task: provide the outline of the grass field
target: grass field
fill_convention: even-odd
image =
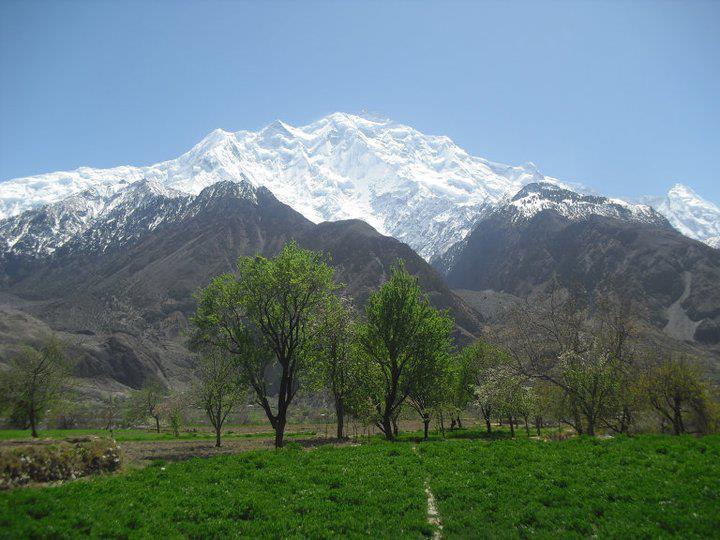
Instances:
[[[306,451],[293,447],[277,451],[262,451],[152,466],[124,474],[71,483],[58,487],[18,489],[0,494],[0,537],[69,537],[86,534],[98,537],[195,537],[202,536],[303,537],[324,538],[367,535],[380,538],[423,537],[434,533],[427,521],[426,481],[434,493],[445,538],[582,537],[718,537],[720,529],[720,436],[702,438],[659,436],[606,439],[579,438],[555,443],[529,439],[483,438],[464,431],[458,438],[417,442],[408,438],[392,444],[374,439],[360,446],[327,447]]]

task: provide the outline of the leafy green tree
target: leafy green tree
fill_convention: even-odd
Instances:
[[[685,358],[668,357],[652,368],[644,379],[644,386],[649,402],[661,419],[670,423],[674,436],[688,432],[688,417],[692,418],[698,432],[707,432],[711,421],[711,405],[707,385],[697,364],[691,362]]]
[[[452,321],[447,315],[434,308],[421,290],[416,279],[407,272],[401,263],[393,268],[391,276],[369,299],[366,309],[366,321],[358,330],[359,342],[366,357],[368,374],[373,374],[368,389],[376,412],[376,424],[388,440],[394,439],[393,421],[405,401],[418,384],[422,384],[423,363],[433,361],[435,354],[444,353],[450,349],[450,336]]]
[[[239,379],[236,372],[237,367],[235,359],[225,350],[215,348],[211,348],[201,353],[197,368],[197,379],[192,393],[194,403],[205,412],[215,431],[216,437],[215,447],[221,447],[221,430],[229,414],[241,402],[243,397],[242,390],[238,383]]]
[[[594,348],[582,353],[576,353],[569,351],[561,355],[559,366],[559,381],[566,390],[569,403],[572,411],[585,419],[585,432],[589,435],[595,435],[596,428],[602,419],[607,418],[612,414],[619,388],[618,383],[618,374],[619,362],[605,350]],[[579,432],[583,432],[582,426],[578,420],[576,428]]]
[[[449,402],[453,389],[453,382],[450,359],[449,341],[440,340],[436,343],[431,340],[426,343],[427,348],[423,351],[418,351],[420,356],[413,366],[414,370],[410,378],[410,388],[408,394],[408,402],[422,419],[424,430],[424,439],[428,438],[429,426],[433,412]]]
[[[333,399],[337,424],[336,437],[341,440],[345,435],[345,417],[351,405],[351,394],[358,386],[359,368],[356,341],[357,326],[354,311],[348,299],[342,297],[330,296],[316,318],[308,356],[312,358],[311,367],[313,385],[318,389],[328,389]]]
[[[46,340],[40,348],[26,346],[10,359],[9,369],[2,374],[0,381],[0,403],[3,409],[9,409],[11,418],[19,420],[31,429],[32,437],[38,437],[37,428],[47,410],[59,400],[69,384],[72,365],[65,354],[63,343],[52,337]]]
[[[312,339],[311,330],[313,320],[337,287],[333,280],[333,270],[324,262],[322,253],[301,249],[293,242],[285,246],[277,257],[270,259],[262,257],[241,257],[238,261],[236,275],[226,274],[215,279],[200,292],[197,311],[193,321],[197,330],[193,341],[219,347],[235,356],[242,382],[251,386],[255,393],[258,404],[262,407],[275,432],[275,447],[282,447],[288,409],[300,386],[300,380],[307,368],[308,359],[301,353],[308,350],[308,341]],[[274,410],[270,404],[267,376],[270,372],[279,373],[277,384],[277,404]]]

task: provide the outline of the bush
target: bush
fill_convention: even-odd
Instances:
[[[26,484],[30,482],[44,482],[73,479],[83,476],[118,470],[121,464],[120,448],[114,440],[105,438],[89,437],[55,442],[38,442],[0,448],[0,489],[5,489]]]

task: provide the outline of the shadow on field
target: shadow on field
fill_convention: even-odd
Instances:
[[[210,440],[198,441],[173,440],[169,441],[128,441],[121,444],[122,451],[127,463],[137,466],[143,466],[155,461],[175,462],[195,458],[207,458],[220,455],[235,454],[248,451],[262,449],[271,449],[275,446],[272,438],[243,439],[228,439],[223,440],[221,448],[215,447],[214,442]],[[286,446],[297,445],[305,449],[311,449],[325,445],[341,446],[353,443],[352,441],[329,438],[315,438],[286,440]]]

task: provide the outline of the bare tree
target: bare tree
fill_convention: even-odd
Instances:
[[[165,390],[158,382],[154,381],[147,384],[141,389],[132,392],[129,399],[127,412],[129,420],[138,420],[143,421],[150,417],[155,421],[156,432],[160,434],[160,422],[162,414],[162,404],[165,397]]]
[[[109,393],[101,399],[101,406],[99,411],[102,424],[104,429],[112,432],[113,429],[121,418],[124,402],[122,398],[115,394]]]

